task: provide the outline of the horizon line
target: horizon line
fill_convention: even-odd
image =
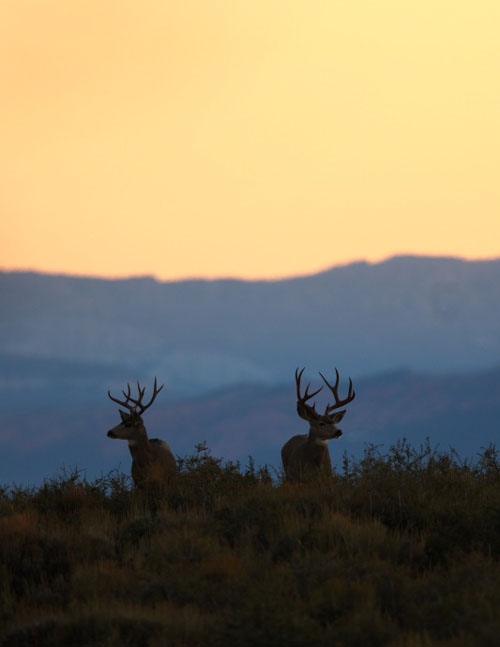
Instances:
[[[454,254],[439,254],[402,252],[392,254],[375,259],[359,258],[353,258],[352,260],[335,263],[309,272],[268,276],[247,276],[227,275],[223,274],[214,276],[192,275],[182,275],[170,278],[163,278],[153,273],[121,274],[95,274],[84,272],[36,269],[32,267],[10,268],[0,266],[0,273],[19,274],[37,274],[45,276],[116,281],[138,279],[150,279],[160,283],[168,283],[198,281],[225,281],[264,282],[283,281],[310,277],[328,272],[335,269],[359,264],[374,265],[380,265],[398,258],[433,259],[443,259],[465,262],[488,262],[500,260],[500,255],[479,257]]]

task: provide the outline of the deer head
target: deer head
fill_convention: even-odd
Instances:
[[[322,444],[326,444],[329,439],[338,438],[342,435],[342,431],[335,425],[340,422],[346,413],[345,409],[341,411],[334,411],[337,409],[344,406],[353,400],[355,396],[351,378],[349,378],[349,388],[347,397],[344,399],[339,398],[338,389],[340,377],[337,369],[335,369],[336,375],[336,380],[333,387],[320,372],[321,377],[334,396],[335,400],[334,404],[327,405],[323,414],[317,412],[315,408],[315,402],[312,406],[306,403],[321,391],[322,387],[312,393],[309,393],[310,384],[307,385],[303,396],[301,393],[301,378],[305,368],[299,371],[297,367],[295,375],[297,394],[297,412],[299,416],[309,422],[310,428],[309,434],[311,438]]]
[[[126,408],[128,411],[119,410],[121,419],[121,423],[108,431],[107,436],[111,438],[125,439],[131,442],[137,441],[141,437],[147,439],[147,436],[142,417],[142,415],[153,403],[158,394],[162,389],[164,385],[157,388],[157,381],[155,376],[154,383],[153,394],[149,402],[144,405],[142,401],[145,393],[146,387],[141,387],[137,381],[138,397],[134,399],[131,395],[130,385],[127,383],[127,393],[122,391],[125,398],[124,401],[114,398],[108,389],[108,397],[113,401]]]

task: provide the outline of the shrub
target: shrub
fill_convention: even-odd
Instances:
[[[205,445],[197,446],[193,454],[179,460],[179,474],[164,497],[132,490],[130,479],[114,471],[90,483],[79,470],[64,471],[38,488],[1,488],[0,493],[0,635],[5,645],[207,645],[346,645],[353,646],[496,645],[500,629],[497,611],[500,604],[500,460],[495,447],[484,448],[473,461],[463,461],[452,451],[445,453],[425,443],[415,450],[403,440],[384,453],[370,444],[359,461],[345,456],[342,472],[298,485],[283,483],[266,468],[257,469],[252,461],[245,467],[213,457]]]

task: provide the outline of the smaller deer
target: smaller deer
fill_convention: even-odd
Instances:
[[[124,401],[114,398],[108,389],[108,395],[111,400],[126,408],[128,412],[119,409],[121,423],[108,431],[107,436],[114,439],[124,439],[128,441],[128,445],[132,458],[131,474],[136,487],[155,486],[160,488],[166,485],[176,471],[176,462],[168,444],[160,439],[154,438],[149,439],[143,422],[142,415],[152,404],[163,387],[157,388],[157,382],[155,376],[153,394],[147,405],[142,402],[147,387],[142,388],[137,381],[138,395],[137,399],[132,397],[129,383],[127,393],[121,391],[125,397]]]
[[[311,407],[307,402],[321,391],[323,387],[309,394],[310,383],[308,384],[303,395],[301,395],[301,378],[305,368],[300,371],[296,369],[295,374],[297,397],[297,414],[309,423],[310,427],[308,434],[294,436],[283,446],[281,453],[286,479],[290,481],[300,481],[307,475],[319,474],[330,475],[332,470],[328,446],[328,439],[339,438],[343,432],[335,426],[344,417],[346,410],[332,412],[352,401],[356,395],[350,377],[348,394],[345,399],[340,399],[338,392],[339,380],[339,374],[336,368],[336,380],[333,387],[320,372],[321,377],[333,394],[336,403],[327,405],[324,414],[318,413],[315,408],[315,403]]]

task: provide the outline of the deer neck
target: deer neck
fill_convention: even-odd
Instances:
[[[323,448],[323,449],[328,448],[328,439],[325,439],[320,437],[315,434],[311,430],[308,435],[308,439],[307,443],[312,447]]]
[[[147,434],[146,429],[143,427],[138,429],[134,437],[128,440],[128,447],[134,461],[141,463],[142,462],[146,462],[149,458],[151,451],[149,440]]]

